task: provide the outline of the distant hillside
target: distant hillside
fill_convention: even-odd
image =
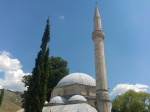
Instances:
[[[21,99],[22,101],[21,96],[22,93],[18,92],[11,91],[9,90],[5,90],[4,93],[4,98],[2,104],[2,106],[0,108],[0,112],[15,112],[19,110],[20,108],[21,110]]]

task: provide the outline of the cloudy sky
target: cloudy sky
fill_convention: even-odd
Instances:
[[[3,1],[0,1],[0,88],[5,87],[3,88],[20,91],[23,91],[24,88],[21,82],[22,76],[29,74],[32,70],[34,66],[36,56],[40,48],[41,39],[43,34],[46,23],[46,19],[50,16],[51,32],[51,40],[49,44],[50,50],[50,55],[59,56],[68,61],[68,65],[70,69],[70,73],[77,72],[79,71],[90,75],[95,78],[93,42],[91,37],[93,29],[93,20],[95,5],[96,0],[51,0],[39,1],[41,0],[31,1],[15,0],[11,1],[7,0]],[[150,92],[150,77],[149,79],[150,71],[150,12],[150,0],[107,0],[103,1],[101,0],[97,0],[100,13],[102,21],[103,30],[105,34],[105,39],[104,43],[105,47],[106,67],[109,92],[111,97],[124,92],[129,89],[133,89],[137,91],[145,91]]]

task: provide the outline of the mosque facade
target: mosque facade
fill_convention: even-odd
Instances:
[[[87,74],[78,72],[79,73],[73,73],[66,76],[59,81],[57,85],[53,90],[51,94],[51,98],[49,103],[45,103],[45,105],[43,109],[43,112],[111,112],[110,107],[110,103],[107,86],[106,70],[105,65],[104,47],[103,43],[104,39],[104,34],[102,30],[102,27],[100,15],[98,8],[98,6],[96,5],[94,17],[94,30],[92,33],[92,39],[94,43],[94,47],[95,65],[95,73],[96,79],[95,79],[88,75]],[[22,109],[18,111],[16,112],[23,112],[24,110]]]

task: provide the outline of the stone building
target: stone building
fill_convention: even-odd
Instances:
[[[94,17],[94,30],[92,34],[92,38],[94,42],[94,46],[95,64],[95,70],[96,80],[90,76],[84,73],[73,73],[66,76],[60,80],[55,88],[54,88],[52,93],[50,102],[45,104],[45,107],[43,108],[43,112],[110,112],[110,102],[108,94],[107,85],[105,64],[104,47],[103,43],[104,39],[104,34],[102,30],[101,18],[99,13],[98,6],[96,5]],[[23,109],[18,111],[19,112],[23,112]]]

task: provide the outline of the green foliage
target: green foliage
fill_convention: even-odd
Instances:
[[[24,78],[23,81],[24,82],[26,87],[27,87],[27,91],[24,92],[23,99],[23,106],[26,112],[42,112],[43,107],[46,99],[47,85],[47,80],[49,73],[49,48],[47,48],[47,45],[50,40],[50,31],[49,20],[48,18],[46,26],[45,31],[42,38],[42,42],[40,47],[41,49],[37,55],[37,58],[35,60],[35,67],[33,68],[31,80],[29,77],[29,81],[28,83],[28,78]]]
[[[1,90],[0,99],[0,108],[1,106],[3,101],[4,93],[4,89]]]
[[[24,76],[23,77],[22,81],[25,85],[25,87],[28,87],[30,84],[30,82],[32,75],[26,75]]]
[[[49,65],[50,63],[49,72],[50,70],[48,79],[47,92],[47,101],[49,102],[51,95],[51,93],[53,89],[61,79],[65,76],[69,74],[69,68],[67,67],[68,65],[67,61],[62,59],[61,57],[57,57],[51,56],[49,59]]]
[[[33,75],[27,75],[23,76],[22,82],[24,83],[25,87],[27,87],[28,88],[30,84],[32,76]],[[22,100],[22,107],[25,108],[25,105],[27,101],[26,102],[26,97],[29,96],[29,91],[26,91],[26,89],[22,95],[21,94]]]
[[[116,96],[116,98],[112,100],[112,112],[150,112],[150,94],[145,92],[135,92],[134,90],[130,90],[121,95]]]

